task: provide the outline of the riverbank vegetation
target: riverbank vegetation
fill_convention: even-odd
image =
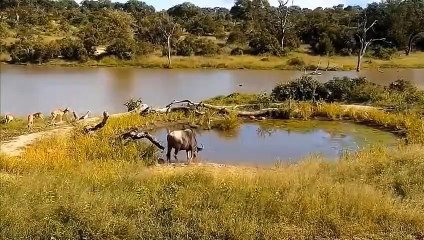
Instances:
[[[1,60],[19,64],[24,63],[43,63],[67,65],[83,64],[93,66],[121,66],[195,68],[266,69],[308,69],[343,70],[367,68],[402,67],[419,68],[424,66],[421,60],[424,41],[422,27],[424,23],[424,1],[387,1],[369,4],[366,8],[340,5],[325,9],[319,8],[312,10],[298,7],[282,0],[278,7],[270,5],[268,1],[236,1],[231,9],[219,8],[201,8],[189,3],[179,4],[165,11],[158,12],[152,7],[141,1],[132,0],[125,3],[105,1],[83,1],[79,4],[72,0],[60,1],[5,1],[0,4],[2,14],[0,20],[0,52]]]
[[[68,140],[61,138],[43,140],[27,150],[23,156],[16,158],[2,156],[0,168],[1,224],[0,233],[5,239],[28,238],[57,238],[119,239],[126,238],[175,239],[198,238],[228,239],[330,238],[348,238],[401,239],[422,237],[424,230],[424,203],[422,198],[424,183],[422,178],[424,157],[421,146],[410,145],[392,149],[376,148],[346,155],[338,162],[312,157],[298,164],[269,169],[208,165],[146,167],[146,161],[139,161],[141,152],[144,159],[154,159],[154,151],[146,145],[129,145],[122,152],[109,151],[106,141],[97,142],[97,137],[83,137],[78,140],[78,147]]]
[[[229,239],[334,238],[344,239],[357,238],[392,239],[419,238],[424,235],[424,182],[422,176],[424,172],[424,121],[422,113],[422,93],[405,81],[398,81],[387,87],[371,84],[363,79],[338,79],[322,84],[303,76],[295,82],[277,85],[272,93],[248,94],[234,94],[216,97],[196,104],[196,111],[146,112],[134,112],[111,117],[105,126],[93,134],[84,134],[84,126],[78,124],[70,133],[56,135],[42,139],[25,149],[22,155],[14,157],[2,154],[0,162],[0,236],[9,239],[29,238],[148,239],[179,239],[196,238]],[[314,155],[295,164],[278,164],[273,168],[259,168],[224,166],[215,164],[157,165],[161,153],[147,141],[125,142],[119,137],[130,130],[145,131],[160,127],[171,127],[177,123],[199,129],[217,128],[222,131],[231,131],[243,121],[255,121],[240,117],[239,111],[255,111],[266,108],[274,110],[260,116],[267,118],[286,119],[296,118],[305,120],[314,119],[337,121],[353,121],[396,133],[405,140],[394,147],[374,146],[357,152],[343,153],[338,161],[330,161]],[[205,108],[206,104],[229,107],[221,109]],[[351,105],[361,101],[375,106]],[[409,104],[396,106],[405,101]]]

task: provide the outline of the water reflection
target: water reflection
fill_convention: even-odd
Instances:
[[[345,151],[354,151],[372,144],[393,145],[397,143],[396,137],[392,134],[368,127],[347,122],[305,121],[287,120],[289,121],[277,120],[268,120],[261,122],[254,122],[246,123],[237,129],[230,132],[216,131],[198,131],[198,142],[204,144],[205,148],[200,155],[202,161],[236,164],[274,164],[277,160],[292,161],[297,161],[306,157],[312,154],[318,154],[330,159],[336,159]],[[152,132],[159,139],[166,139],[167,129],[160,129]],[[180,159],[185,159],[183,153],[181,153]],[[181,125],[173,129],[182,129]]]

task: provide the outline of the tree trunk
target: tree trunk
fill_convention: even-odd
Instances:
[[[284,50],[285,37],[283,33],[283,35],[281,39],[281,49]]]
[[[406,56],[409,56],[412,50],[412,46],[413,42],[414,34],[411,34],[409,37],[408,41],[408,45],[406,51]]]
[[[171,67],[171,36],[168,36],[167,39],[168,56],[168,67]]]
[[[409,36],[407,49],[406,50],[406,55],[409,56],[413,49],[413,43],[416,38],[420,35],[424,33],[424,32],[417,32],[419,33],[414,33]]]
[[[361,64],[363,55],[362,54],[362,49],[361,49],[358,54],[357,65],[356,71],[359,72],[360,72],[361,68]]]

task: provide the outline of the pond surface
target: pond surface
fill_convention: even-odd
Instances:
[[[369,127],[348,122],[325,121],[271,120],[267,120],[262,122],[252,122],[241,125],[239,129],[231,132],[209,131],[197,131],[197,137],[198,143],[204,144],[205,148],[199,155],[199,160],[203,162],[208,162],[232,164],[255,165],[267,165],[274,164],[280,161],[285,162],[295,162],[303,159],[313,154],[317,154],[326,158],[336,160],[344,151],[355,151],[370,145],[380,145],[393,146],[397,144],[398,140],[393,134]],[[161,140],[166,140],[167,129],[160,129],[151,133]],[[185,151],[178,154],[179,161],[186,161]],[[183,129],[179,126],[169,130]]]
[[[1,113],[10,113],[18,115],[25,115],[31,112],[39,111],[47,113],[56,108],[69,106],[79,114],[90,110],[97,114],[107,110],[111,113],[122,112],[126,110],[123,103],[132,97],[141,97],[145,103],[155,106],[163,106],[175,99],[190,99],[197,101],[220,95],[226,95],[234,92],[255,93],[263,91],[269,91],[279,82],[292,81],[303,74],[298,71],[262,70],[223,70],[185,69],[177,70],[126,68],[95,68],[44,66],[17,66],[0,64],[0,79]],[[383,84],[387,84],[400,78],[411,80],[419,87],[424,89],[424,69],[384,69],[382,73],[376,70],[364,70],[359,76],[366,76],[371,81]],[[335,77],[341,77],[346,76],[355,77],[359,75],[355,71],[325,72],[315,78],[321,81],[326,81]]]

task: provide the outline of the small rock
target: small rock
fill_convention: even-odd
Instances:
[[[260,117],[257,119],[262,120],[266,120],[266,117]]]
[[[252,120],[256,120],[256,117],[254,116],[249,116],[249,119]]]

